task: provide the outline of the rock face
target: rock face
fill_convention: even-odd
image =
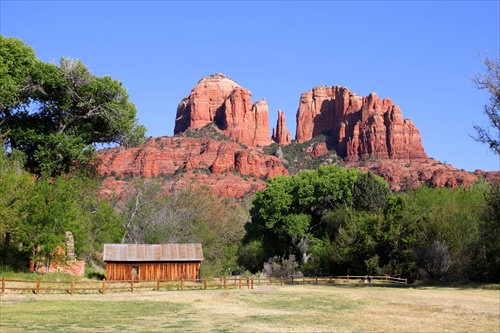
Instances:
[[[442,163],[433,159],[429,158],[407,162],[400,160],[369,160],[361,162],[355,162],[347,163],[346,167],[353,168],[357,168],[363,171],[370,171],[386,180],[393,191],[399,191],[419,187],[426,183],[432,187],[444,187],[455,188],[459,186],[467,187],[481,175],[488,181],[495,183],[493,175],[482,174],[476,171],[474,173],[456,169],[451,165]]]
[[[330,138],[328,143],[330,147],[336,150],[339,156],[349,161],[356,161],[371,156],[376,156],[381,159],[404,160],[426,159],[427,156],[423,148],[419,131],[410,120],[403,120],[401,109],[388,98],[382,100],[374,92],[364,98],[349,91],[346,87],[334,86],[318,86],[301,95],[300,103],[297,113],[297,120],[296,139],[298,143],[305,142],[320,134],[327,134]]]
[[[265,179],[279,175],[288,175],[287,171],[277,157],[266,155],[251,149],[246,149],[237,143],[228,141],[218,141],[210,138],[162,137],[149,140],[137,147],[125,149],[119,147],[98,151],[99,163],[98,170],[101,176],[105,176],[103,194],[115,190],[120,193],[125,180],[137,177],[152,177],[161,176],[164,180],[166,186],[193,181],[197,186],[205,185],[219,195],[236,197],[241,198],[247,193],[265,188]]]
[[[137,177],[162,177],[165,188],[176,188],[186,185],[205,186],[215,194],[225,197],[243,198],[265,188],[265,179],[289,174],[284,165],[295,171],[293,155],[288,161],[280,146],[274,156],[264,154],[262,147],[272,144],[268,121],[268,107],[265,99],[252,104],[250,91],[242,87],[222,74],[218,73],[201,79],[188,96],[181,101],[177,109],[175,128],[176,136],[151,138],[138,147],[126,149],[119,147],[99,151],[99,172],[104,177],[102,193],[122,193],[127,180]],[[387,98],[381,99],[374,93],[361,97],[340,86],[319,86],[301,95],[297,116],[296,142],[303,143],[321,134],[329,138],[326,143],[314,139],[308,147],[301,148],[303,154],[301,159],[318,159],[323,164],[338,163],[350,168],[369,170],[386,179],[393,190],[398,191],[428,183],[435,187],[448,187],[467,186],[480,175],[492,183],[500,182],[500,172],[486,172],[478,170],[472,173],[457,169],[450,165],[428,158],[423,148],[419,131],[410,120],[404,120],[400,108]],[[284,111],[279,110],[276,127],[273,131],[272,139],[282,146],[292,143],[290,134],[286,127]],[[213,132],[203,131],[210,127]]]
[[[178,106],[174,134],[182,133],[188,129],[202,128],[209,123],[214,122],[223,133],[231,139],[251,147],[268,145],[271,143],[268,116],[268,107],[265,99],[252,104],[250,91],[242,87],[221,73],[202,78],[192,90],[189,96],[184,98]]]
[[[282,110],[278,110],[278,116],[276,128],[273,128],[273,133],[272,137],[273,141],[274,141],[280,145],[287,145],[291,143],[291,135],[286,126],[284,113]]]

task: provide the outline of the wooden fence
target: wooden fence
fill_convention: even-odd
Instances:
[[[1,296],[5,295],[6,290],[31,292],[37,295],[41,293],[68,293],[72,295],[76,293],[100,293],[104,294],[115,291],[128,291],[132,293],[136,290],[143,289],[159,291],[176,290],[182,291],[187,290],[228,289],[242,288],[253,289],[255,285],[259,286],[268,285],[276,285],[323,284],[327,285],[344,284],[376,284],[380,285],[389,284],[407,284],[407,279],[397,278],[386,276],[348,276],[311,277],[269,278],[263,278],[223,277],[214,279],[172,280],[160,280],[150,281],[136,280],[114,281],[98,280],[76,281],[72,279],[69,281],[31,280],[9,279],[1,278]]]

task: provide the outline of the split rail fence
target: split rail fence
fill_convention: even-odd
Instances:
[[[159,280],[151,281],[135,280],[113,281],[95,281],[91,280],[83,281],[71,279],[70,281],[32,280],[10,279],[1,278],[1,295],[4,296],[7,290],[18,292],[30,292],[38,295],[41,293],[68,293],[72,295],[76,293],[100,293],[105,294],[109,292],[120,292],[127,291],[133,293],[137,290],[143,289],[159,291],[178,290],[182,291],[187,290],[228,289],[243,288],[252,289],[256,286],[273,285],[324,284],[324,285],[347,284],[375,284],[379,285],[396,284],[407,284],[407,279],[398,278],[387,276],[348,276],[311,277],[269,278],[263,278],[223,277],[214,279],[172,280]]]

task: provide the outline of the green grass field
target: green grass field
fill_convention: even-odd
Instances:
[[[39,295],[10,293],[0,298],[0,332],[500,332],[500,290],[422,287],[333,286],[298,285],[294,286],[261,286],[254,289],[243,289],[196,291],[169,291],[161,292],[149,291],[100,294],[43,294]]]

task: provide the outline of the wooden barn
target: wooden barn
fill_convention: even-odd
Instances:
[[[105,244],[104,247],[103,259],[106,264],[106,280],[145,280],[152,281],[160,279],[161,280],[200,279],[200,267],[203,260],[202,244]]]

